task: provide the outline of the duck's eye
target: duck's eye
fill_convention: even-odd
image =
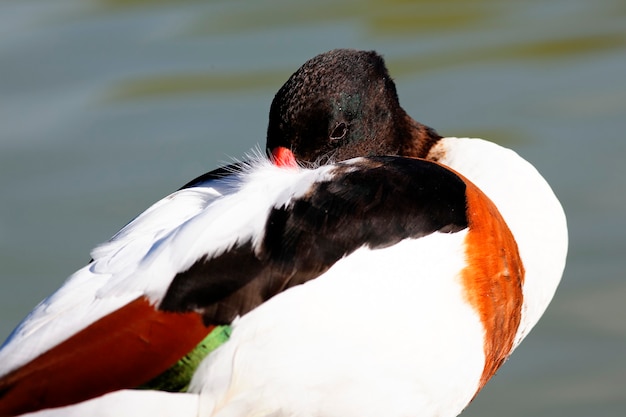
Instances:
[[[330,139],[335,140],[339,140],[343,138],[346,134],[348,130],[347,126],[345,122],[341,122],[337,124],[333,130],[330,135]]]

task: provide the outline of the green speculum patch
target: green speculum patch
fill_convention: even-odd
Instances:
[[[190,352],[182,358],[175,364],[167,370],[153,379],[137,388],[142,389],[159,390],[173,392],[183,392],[187,391],[190,382],[196,370],[203,359],[229,339],[231,332],[231,326],[217,326]]]

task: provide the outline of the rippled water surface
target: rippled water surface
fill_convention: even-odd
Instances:
[[[513,148],[535,164],[553,186],[565,206],[571,230],[571,249],[565,277],[554,301],[540,324],[463,415],[468,416],[623,416],[626,405],[626,243],[626,140],[626,4],[623,0],[437,1],[240,1],[5,0],[0,3],[0,334],[2,339],[34,305],[89,259],[89,250],[153,202],[199,174],[264,143],[267,114],[273,94],[299,65],[318,53],[337,47],[375,49],[384,55],[398,86],[401,102],[410,115],[447,135],[480,136]]]

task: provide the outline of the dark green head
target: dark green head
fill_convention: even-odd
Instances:
[[[298,160],[311,162],[331,160],[338,161],[358,156],[377,155],[405,155],[406,142],[414,140],[414,129],[426,128],[411,119],[400,106],[395,85],[388,72],[382,57],[372,51],[338,49],[314,57],[297,70],[281,88],[272,102],[267,137],[267,146],[269,150],[282,146],[292,150]],[[436,135],[431,129],[427,132]]]

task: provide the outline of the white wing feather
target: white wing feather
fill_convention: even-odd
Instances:
[[[325,176],[330,168],[324,167],[314,170],[287,169],[276,167],[267,160],[258,159],[241,171],[222,179],[209,180],[194,187],[180,190],[157,202],[123,228],[110,240],[91,251],[93,261],[72,275],[60,289],[39,304],[11,334],[0,350],[0,375],[4,375],[31,360],[101,318],[141,296],[147,296],[155,305],[161,300],[175,275],[187,269],[203,256],[215,256],[240,242],[251,241],[256,244],[262,236],[267,215],[273,207],[284,205],[290,199],[305,192],[313,182]]]

